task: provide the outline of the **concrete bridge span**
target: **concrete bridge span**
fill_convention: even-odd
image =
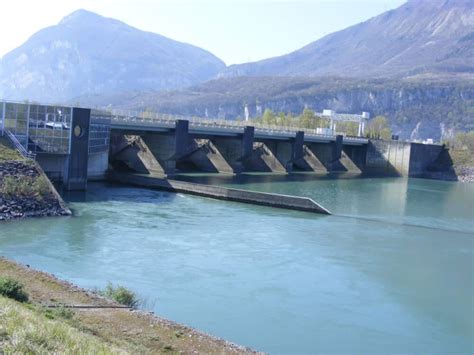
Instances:
[[[130,153],[143,161],[142,165],[151,161],[158,163],[162,174],[173,174],[179,171],[195,170],[209,172],[236,174],[244,172],[259,172],[288,173],[299,170],[323,173],[338,171],[346,171],[361,172],[357,165],[350,163],[350,159],[343,151],[343,145],[351,146],[351,152],[360,150],[359,156],[363,156],[368,139],[359,138],[311,134],[301,130],[273,129],[250,126],[234,125],[227,123],[176,120],[172,122],[168,120],[159,120],[131,119],[127,117],[114,117],[111,121],[111,141],[120,140],[120,136],[132,136],[141,140],[148,153],[146,158],[142,152]],[[121,156],[113,155],[116,148],[112,144],[111,151],[111,158],[120,160]],[[135,151],[139,145],[130,146],[130,151]],[[138,164],[128,163],[129,168]]]

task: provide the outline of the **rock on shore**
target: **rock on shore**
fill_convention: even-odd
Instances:
[[[459,169],[458,176],[458,181],[466,183],[474,183],[474,167],[461,167],[463,168]]]
[[[49,192],[40,196],[14,196],[5,194],[0,188],[0,221],[29,217],[56,216],[70,215],[70,211],[63,205],[61,200],[50,187]],[[8,161],[0,163],[0,187],[3,186],[4,179],[9,175],[19,182],[23,179],[39,178],[41,173],[32,162],[22,161]]]

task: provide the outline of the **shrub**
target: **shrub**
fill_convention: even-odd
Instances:
[[[20,302],[28,302],[28,297],[27,293],[23,289],[23,285],[17,281],[13,279],[7,278],[0,278],[0,295],[13,299]]]
[[[139,304],[139,301],[137,297],[134,292],[124,287],[119,285],[115,286],[110,282],[103,291],[99,292],[102,295],[119,303],[136,309]]]

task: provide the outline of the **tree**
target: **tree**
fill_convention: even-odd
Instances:
[[[368,132],[368,136],[369,138],[380,139],[390,139],[392,134],[387,118],[384,116],[377,116],[369,123]]]
[[[315,112],[310,109],[306,108],[305,108],[299,118],[299,126],[302,128],[315,128],[316,121],[316,117]]]
[[[276,117],[273,111],[269,109],[265,109],[264,113],[262,118],[263,124],[270,125],[276,125]]]
[[[277,120],[277,125],[280,126],[286,127],[290,125],[289,124],[287,118],[287,117],[284,112],[280,112],[278,115]]]

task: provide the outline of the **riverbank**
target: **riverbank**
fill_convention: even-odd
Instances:
[[[37,165],[32,161],[25,160],[23,161],[12,161],[0,162],[0,221],[31,217],[62,216],[70,215],[71,211],[69,210],[47,178]]]
[[[66,324],[73,329],[74,333],[81,333],[94,343],[107,348],[110,352],[137,353],[173,353],[196,354],[255,354],[252,350],[200,332],[191,328],[158,317],[148,312],[121,308],[119,304],[57,278],[50,274],[32,269],[28,267],[0,257],[0,276],[12,278],[22,283],[30,299],[31,309],[43,310],[47,307],[72,306],[88,306],[88,308],[71,308],[71,316]],[[33,315],[36,319],[43,317],[44,325],[49,322],[43,311]],[[7,338],[0,338],[0,346],[14,339],[14,335],[8,334]],[[5,312],[4,302],[0,302],[0,313]],[[0,322],[0,331],[3,336],[2,322]],[[55,348],[48,351],[55,352]]]
[[[66,216],[71,214],[71,212],[39,166],[34,161],[23,158],[16,150],[11,147],[6,139],[0,137],[0,221],[30,217],[61,216]]]
[[[464,183],[474,183],[474,151],[467,149],[450,149],[450,155],[452,159],[455,172],[456,172],[457,180]]]

